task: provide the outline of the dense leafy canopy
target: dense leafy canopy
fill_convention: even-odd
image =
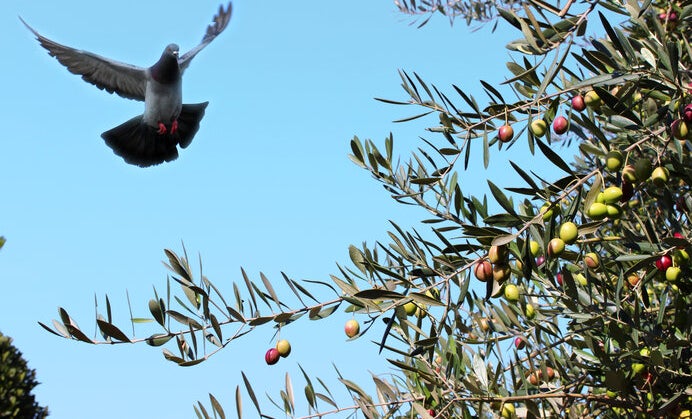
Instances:
[[[35,371],[28,368],[26,360],[22,356],[21,352],[12,344],[12,339],[0,333],[0,418],[43,418],[48,416],[48,409],[39,405],[31,392],[38,383],[35,378]],[[0,247],[5,241],[1,240]]]
[[[373,176],[396,201],[426,209],[425,231],[406,231],[393,222],[389,243],[349,248],[351,263],[328,281],[296,281],[284,275],[281,296],[264,275],[254,282],[245,272],[226,295],[206,277],[194,275],[187,256],[166,250],[171,279],[165,296],[155,295],[148,305],[153,319],[162,331],[146,338],[129,337],[113,324],[108,299],[105,314],[96,319],[104,341],[87,337],[63,308],[59,320],[44,328],[61,336],[90,343],[143,342],[163,348],[165,358],[182,366],[196,365],[258,326],[285,327],[298,320],[320,320],[341,309],[352,312],[364,327],[351,330],[356,337],[366,334],[377,319],[388,325],[378,348],[398,373],[372,377],[377,392],[371,395],[337,371],[338,378],[353,397],[352,403],[335,400],[324,381],[303,371],[308,415],[361,411],[366,417],[594,417],[664,417],[689,415],[692,393],[692,318],[690,250],[691,166],[692,95],[689,32],[692,4],[662,1],[590,1],[549,4],[545,2],[401,1],[396,4],[422,26],[437,12],[471,22],[494,22],[515,28],[519,38],[507,45],[514,59],[507,63],[508,77],[500,86],[480,81],[487,98],[481,102],[456,85],[444,91],[411,72],[399,73],[407,98],[381,101],[418,109],[404,121],[437,115],[420,147],[403,164],[394,152],[394,139],[390,134],[382,145],[353,138],[350,158]],[[538,167],[523,167],[511,162],[511,176],[487,181],[489,197],[464,194],[464,172],[480,148],[487,167],[492,154],[523,146],[543,156],[563,173],[559,179],[546,179]],[[289,376],[275,408],[297,417],[292,381]],[[199,417],[226,416],[216,397],[210,396],[211,407],[194,406]],[[269,415],[256,396],[249,378],[243,373],[243,386],[258,413]],[[237,412],[243,414],[241,385],[236,388]],[[562,156],[567,149],[578,151],[572,162]],[[588,37],[589,29],[603,36]],[[213,344],[211,351],[199,340]]]

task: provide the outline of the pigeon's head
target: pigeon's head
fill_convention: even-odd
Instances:
[[[176,43],[171,43],[166,47],[164,51],[164,55],[175,57],[177,61],[177,59],[179,55],[179,47]]]
[[[161,83],[167,84],[174,83],[180,80],[180,74],[181,74],[178,60],[179,52],[179,48],[177,44],[169,44],[164,50],[159,60],[150,69],[151,74],[153,79]]]

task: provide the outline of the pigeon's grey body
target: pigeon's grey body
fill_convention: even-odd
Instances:
[[[178,46],[174,44],[166,46],[166,49],[157,63],[146,71],[147,81],[145,93],[145,110],[143,116],[143,122],[152,127],[158,127],[158,122],[174,121],[180,113],[182,105],[182,80],[180,72],[178,68],[177,56]],[[169,78],[163,77],[163,73],[170,74]]]
[[[22,20],[28,29],[32,31],[44,48],[71,72],[82,76],[84,80],[102,89],[129,99],[145,101],[144,113],[102,134],[103,138],[116,154],[121,156],[129,163],[144,167],[172,160],[178,157],[177,145],[184,149],[189,145],[198,129],[208,102],[187,105],[182,103],[182,74],[189,65],[192,58],[225,29],[231,17],[231,3],[224,9],[222,5],[199,45],[180,57],[177,44],[169,44],[164,50],[159,60],[148,69],[112,60],[89,52],[68,47],[50,40],[41,35]]]

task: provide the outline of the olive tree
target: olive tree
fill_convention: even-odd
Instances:
[[[376,320],[387,323],[383,336],[372,336],[392,373],[373,377],[373,392],[337,373],[353,400],[335,400],[325,381],[304,371],[306,412],[298,412],[291,379],[270,404],[257,398],[247,374],[235,389],[239,416],[246,396],[260,415],[270,415],[272,408],[290,416],[314,417],[359,412],[366,417],[615,417],[688,417],[692,395],[691,338],[690,200],[692,97],[689,33],[691,2],[595,0],[552,4],[541,0],[485,2],[481,1],[399,0],[395,4],[419,26],[438,14],[470,24],[502,25],[516,31],[516,39],[508,44],[507,78],[501,83],[479,82],[486,96],[479,100],[467,92],[469,86],[438,87],[412,72],[400,71],[404,97],[381,101],[415,110],[400,123],[419,118],[431,121],[419,148],[395,153],[392,134],[381,143],[353,138],[349,157],[372,176],[396,202],[421,207],[429,215],[418,228],[406,230],[393,223],[388,242],[349,247],[350,262],[324,281],[297,281],[289,277],[252,279],[244,272],[228,291],[193,270],[187,255],[166,250],[170,292],[152,297],[147,306],[160,331],[148,337],[128,336],[112,322],[108,300],[106,314],[95,319],[103,336],[96,341],[83,333],[65,310],[60,308],[60,320],[45,328],[63,337],[91,343],[142,342],[163,348],[165,358],[184,367],[197,364],[259,327],[290,327],[293,322],[322,319],[340,310],[355,313],[348,331],[354,338],[373,333]],[[502,179],[488,179],[486,196],[464,193],[464,174],[472,157],[488,165],[492,154],[505,157],[523,147],[561,171],[557,178],[548,178],[540,167],[523,167],[511,161]],[[213,395],[209,404],[195,404],[198,417],[225,416],[224,409]],[[565,150],[577,150],[574,158],[565,158]],[[271,283],[284,282],[280,295]],[[279,353],[267,354],[270,363]]]

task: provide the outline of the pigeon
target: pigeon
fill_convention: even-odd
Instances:
[[[183,55],[179,55],[179,46],[173,43],[166,46],[159,60],[152,67],[145,68],[112,60],[93,53],[64,46],[41,35],[20,17],[21,22],[35,35],[41,46],[45,49],[72,73],[81,75],[82,79],[109,93],[115,93],[125,98],[144,101],[144,113],[131,119],[116,127],[104,132],[101,136],[114,153],[130,164],[145,167],[175,160],[178,156],[177,145],[184,149],[190,144],[198,129],[208,103],[182,104],[182,75],[194,57],[226,28],[231,18],[232,6],[230,2],[225,8],[221,5],[200,44]]]

